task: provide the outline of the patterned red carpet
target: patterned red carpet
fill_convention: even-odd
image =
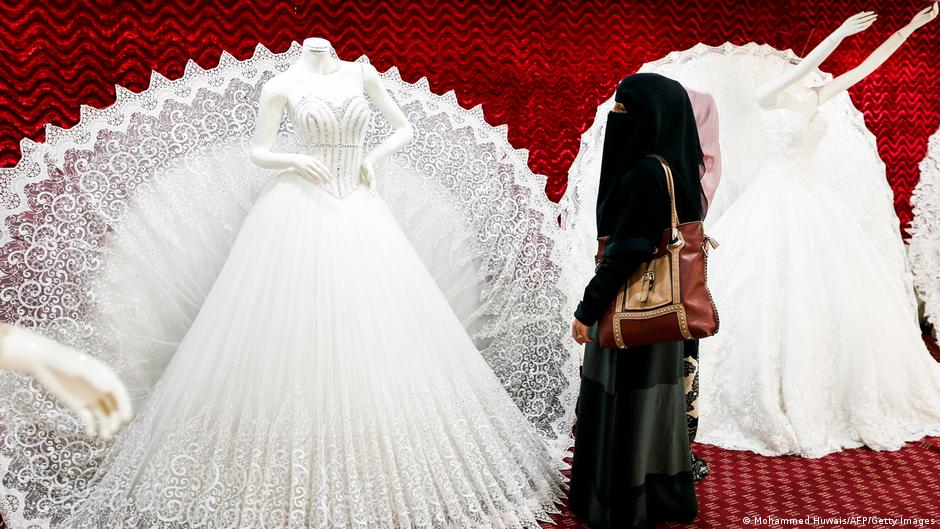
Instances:
[[[705,458],[712,473],[697,485],[700,512],[696,522],[688,525],[670,524],[663,527],[682,527],[708,529],[723,529],[763,527],[861,528],[891,527],[891,521],[879,522],[870,518],[905,519],[933,519],[935,526],[940,524],[940,437],[909,444],[899,452],[877,452],[864,448],[848,450],[818,459],[807,459],[796,457],[764,457],[748,452],[738,452],[702,445],[695,445],[695,452]],[[566,510],[556,521],[566,529],[587,528]],[[790,522],[795,518],[799,519],[800,526]],[[850,517],[868,518],[855,520]]]

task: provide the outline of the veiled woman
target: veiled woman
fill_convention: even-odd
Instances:
[[[654,527],[662,521],[692,521],[698,512],[693,482],[684,389],[683,342],[661,343],[622,350],[605,349],[597,344],[597,322],[623,283],[641,263],[650,259],[670,221],[669,197],[662,164],[650,155],[659,155],[669,163],[674,176],[679,222],[700,221],[703,215],[701,176],[702,154],[693,110],[685,89],[679,83],[657,74],[634,74],[621,81],[616,92],[616,106],[608,117],[597,206],[598,236],[609,236],[603,260],[586,288],[571,329],[575,340],[586,343],[578,409],[575,450],[569,494],[571,510],[595,529]]]

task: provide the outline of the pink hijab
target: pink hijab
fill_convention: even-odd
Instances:
[[[703,212],[707,211],[708,205],[711,203],[719,183],[721,172],[721,160],[719,140],[719,121],[718,110],[715,100],[710,94],[686,88],[693,110],[698,131],[704,162],[704,171],[701,178],[701,183],[705,199],[703,206]]]

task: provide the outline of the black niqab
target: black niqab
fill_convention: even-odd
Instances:
[[[680,221],[700,220],[702,216],[702,193],[700,175],[703,159],[694,113],[685,88],[678,82],[655,73],[639,73],[628,76],[619,83],[614,99],[625,106],[627,112],[611,112],[607,120],[597,207],[598,236],[610,235],[615,232],[618,219],[618,204],[628,204],[627,195],[635,191],[634,186],[625,176],[645,157],[654,153],[666,159],[671,168],[675,182],[677,205]],[[664,178],[661,173],[644,177]]]

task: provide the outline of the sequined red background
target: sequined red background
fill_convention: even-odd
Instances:
[[[590,125],[597,104],[609,95],[618,80],[644,62],[704,41],[709,44],[763,42],[802,54],[855,11],[872,8],[881,14],[874,28],[845,42],[823,67],[839,73],[853,66],[928,2],[921,0],[863,1],[791,1],[625,2],[577,1],[511,2],[386,0],[379,2],[273,2],[269,0],[214,3],[166,0],[104,2],[63,0],[7,1],[0,9],[0,164],[7,167],[18,162],[20,137],[42,140],[44,122],[66,127],[78,120],[80,103],[100,107],[113,103],[115,82],[136,91],[146,87],[151,68],[175,79],[190,58],[205,68],[215,65],[223,49],[242,59],[250,56],[257,42],[282,52],[292,41],[315,35],[330,38],[344,59],[366,53],[380,70],[397,64],[406,80],[427,76],[434,92],[455,90],[462,105],[484,104],[486,119],[493,124],[508,123],[511,144],[531,150],[531,169],[549,175],[548,195],[557,200],[565,189],[567,169],[577,152],[579,136]],[[878,139],[902,222],[910,220],[909,196],[918,177],[917,164],[925,155],[927,137],[940,126],[940,73],[936,56],[940,46],[940,20],[914,35],[882,68],[850,91]]]

